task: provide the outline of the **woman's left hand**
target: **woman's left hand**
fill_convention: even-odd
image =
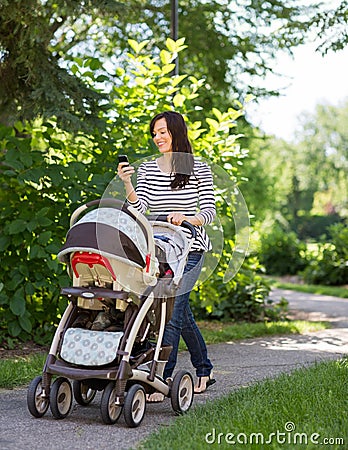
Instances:
[[[167,219],[167,221],[175,225],[179,226],[181,225],[183,221],[187,221],[187,217],[184,214],[180,213],[173,212],[173,213],[168,214]]]

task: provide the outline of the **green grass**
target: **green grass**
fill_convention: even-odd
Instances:
[[[46,357],[46,353],[37,353],[27,356],[4,359],[0,361],[0,388],[5,388],[9,389],[29,383],[34,377],[41,374]]]
[[[319,331],[329,327],[329,323],[323,322],[293,321],[263,322],[255,323],[242,322],[244,323],[227,323],[212,321],[208,321],[206,322],[198,322],[199,327],[207,344],[221,343],[236,340],[274,335],[295,334],[304,334],[310,332]]]
[[[200,328],[205,339],[208,344],[218,343],[255,337],[260,337],[268,335],[301,334],[326,328],[328,324],[321,322],[315,322],[297,321],[289,322],[285,321],[283,322],[261,323],[237,323],[233,324],[229,323],[213,322],[199,322]],[[18,357],[0,360],[0,388],[12,388],[27,384],[36,376],[41,374],[47,353],[36,353],[29,356],[23,357]],[[180,342],[180,350],[186,349],[185,343]]]
[[[314,294],[325,295],[333,296],[341,298],[348,298],[348,291],[347,287],[335,286],[314,285],[306,284],[299,284],[295,283],[285,282],[279,277],[267,277],[266,278],[270,283],[274,287],[308,293]]]
[[[150,435],[138,448],[149,450],[178,450],[187,449],[200,450],[212,448],[221,449],[233,448],[240,449],[283,449],[318,449],[322,448],[339,449],[348,448],[348,358],[343,360],[319,363],[309,368],[297,370],[291,374],[284,374],[274,379],[260,382],[255,385],[235,391],[226,396],[191,409],[188,414],[179,417],[168,426],[163,426],[156,432]],[[326,445],[320,445],[325,439],[333,439]],[[294,426],[294,431],[288,431]]]

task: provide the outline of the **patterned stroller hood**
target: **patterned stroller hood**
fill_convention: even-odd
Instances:
[[[83,251],[92,251],[108,258],[113,258],[139,267],[144,268],[146,264],[146,257],[148,250],[148,239],[150,238],[140,223],[124,211],[112,208],[99,208],[89,212],[70,228],[64,245],[58,255],[58,259],[63,262],[69,263],[69,256],[72,252]]]
[[[58,254],[58,259],[62,262],[69,264],[71,255],[75,252],[91,252],[99,254],[114,261],[119,261],[147,271],[149,252],[149,240],[166,254],[166,259],[174,274],[173,282],[178,285],[181,279],[186,261],[188,251],[190,246],[184,232],[171,224],[151,222],[153,233],[148,233],[143,224],[126,210],[103,207],[88,212],[70,228],[64,245]],[[158,261],[154,266],[158,272]]]

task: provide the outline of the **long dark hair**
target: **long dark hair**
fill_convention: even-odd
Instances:
[[[163,118],[166,120],[168,130],[172,139],[172,145],[171,174],[173,177],[171,184],[172,189],[184,188],[189,182],[190,177],[193,172],[194,160],[192,147],[188,137],[188,132],[186,124],[182,115],[173,111],[166,111],[156,115],[151,121],[150,128],[151,136],[154,136],[154,126],[157,121]]]

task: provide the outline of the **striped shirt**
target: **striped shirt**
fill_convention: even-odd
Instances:
[[[173,178],[170,173],[163,172],[159,167],[156,160],[143,163],[138,167],[137,180],[136,192],[139,199],[135,202],[127,202],[143,214],[148,211],[152,214],[167,214],[173,212],[179,212],[188,217],[193,216],[199,213],[204,225],[211,223],[214,219],[216,214],[215,202],[213,190],[213,181],[211,171],[207,164],[195,159],[193,171],[188,184],[184,188],[172,190],[170,185]],[[206,251],[211,250],[211,244],[203,226],[196,226],[197,236],[191,248],[191,251],[201,250]],[[182,228],[189,237],[191,233],[186,229]]]

